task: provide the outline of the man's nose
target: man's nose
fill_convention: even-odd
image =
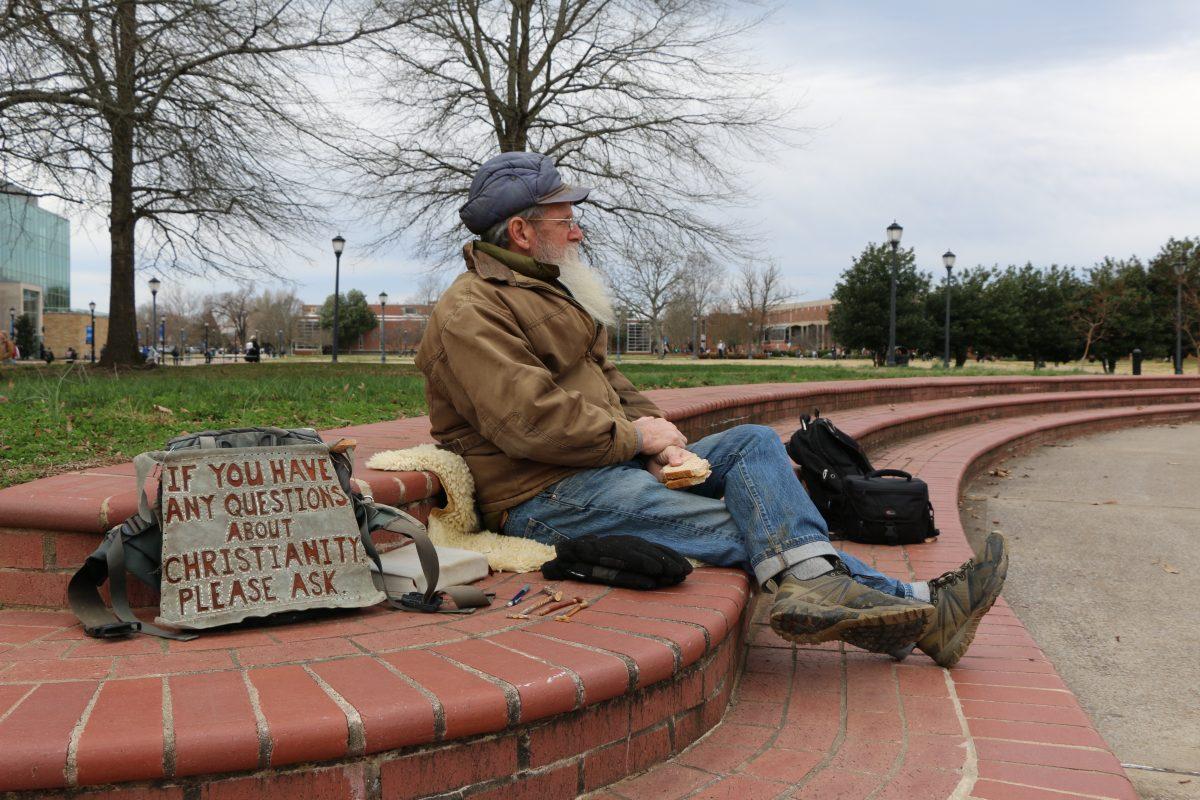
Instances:
[[[572,225],[568,233],[568,241],[577,242],[582,242],[584,238],[583,230],[579,225]]]

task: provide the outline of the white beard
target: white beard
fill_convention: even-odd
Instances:
[[[616,317],[610,293],[596,271],[586,264],[581,258],[578,245],[571,244],[559,250],[549,247],[537,247],[532,254],[536,260],[558,266],[560,272],[559,281],[566,286],[579,304],[597,321],[610,328],[616,324]]]

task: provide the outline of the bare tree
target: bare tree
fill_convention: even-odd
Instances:
[[[795,294],[784,281],[778,264],[773,261],[766,262],[745,262],[741,267],[738,278],[733,288],[734,301],[740,313],[744,315],[753,334],[750,340],[752,348],[754,342],[761,342],[764,328],[769,314],[783,304],[793,299]]]
[[[590,246],[607,257],[642,253],[651,248],[732,251],[741,243],[730,228],[704,214],[739,197],[738,164],[760,154],[789,134],[781,122],[791,109],[773,99],[768,77],[754,71],[740,50],[744,34],[759,23],[753,3],[722,0],[427,0],[428,14],[398,29],[372,56],[374,66],[383,55],[381,90],[372,107],[394,112],[378,116],[375,140],[345,151],[347,165],[360,170],[370,186],[367,202],[385,219],[396,221],[387,239],[411,233],[418,253],[446,261],[462,237],[456,212],[479,165],[497,152],[533,150],[553,157],[571,180],[596,187],[588,232]]]
[[[210,296],[208,302],[214,316],[234,332],[235,342],[244,346],[248,340],[248,336],[250,325],[250,318],[255,309],[256,303],[253,296],[248,287]]]
[[[407,296],[408,302],[419,305],[433,305],[447,287],[450,276],[443,272],[431,271],[425,271],[420,276]]]
[[[293,290],[282,288],[276,290],[264,289],[261,294],[253,300],[253,309],[251,315],[251,325],[260,331],[264,339],[273,342],[277,348],[295,338],[296,326],[303,313],[303,303]]]
[[[135,355],[134,250],[141,249],[143,263],[233,274],[269,268],[271,252],[266,235],[312,219],[311,196],[295,178],[297,143],[319,127],[317,98],[305,88],[295,56],[309,50],[336,47],[400,23],[396,8],[385,14],[374,0],[264,0],[242,3],[206,3],[178,0],[7,0],[0,21],[0,175],[35,187],[52,186],[48,194],[76,201],[107,216],[111,242],[110,322],[104,363],[131,364]]]
[[[690,313],[697,316],[703,316],[713,307],[720,297],[727,275],[724,265],[706,253],[698,252],[691,256],[682,270],[679,291],[680,298],[687,304]]]
[[[658,346],[660,358],[665,356],[665,350],[662,346],[662,336],[664,315],[676,296],[683,272],[678,263],[666,252],[659,250],[650,252],[638,259],[623,261],[604,270],[606,277],[619,306],[630,316],[650,322],[654,342]]]
[[[1116,312],[1125,288],[1122,281],[1118,278],[1111,263],[1106,262],[1098,265],[1087,273],[1088,281],[1069,308],[1069,315],[1073,329],[1084,338],[1085,346],[1080,361],[1087,361],[1093,346],[1104,338],[1112,317]]]

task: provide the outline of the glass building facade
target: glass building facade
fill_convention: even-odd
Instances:
[[[39,286],[42,290],[43,311],[70,311],[70,232],[68,219],[38,207],[37,198],[22,194],[18,188],[10,185],[3,185],[4,192],[0,192],[0,282],[16,282]]]

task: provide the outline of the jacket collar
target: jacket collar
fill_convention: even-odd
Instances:
[[[561,272],[556,265],[540,262],[534,259],[479,240],[475,240],[464,245],[463,253],[468,269],[472,269],[485,279],[494,279],[510,283],[514,282],[515,274],[545,282],[555,284]]]

